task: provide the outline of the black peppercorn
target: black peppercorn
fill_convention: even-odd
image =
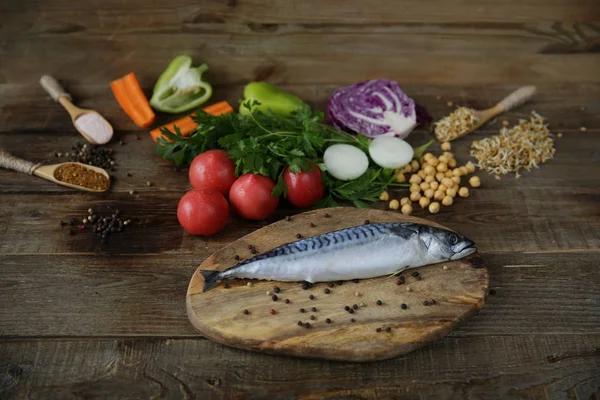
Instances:
[[[302,237],[303,236],[299,233],[297,233],[296,236],[297,239],[301,239]]]
[[[249,244],[248,243],[247,247],[249,250],[253,249],[253,245]]]
[[[332,322],[330,318],[327,318],[326,320],[326,324],[327,322],[328,324]]]
[[[377,332],[381,332],[382,329],[381,328],[377,328],[376,331]]]
[[[388,326],[386,329],[386,332],[390,332],[391,330],[390,326],[389,328]]]
[[[315,320],[317,318],[313,315],[311,315],[310,318],[311,320]]]
[[[347,312],[348,310],[349,312],[350,308],[349,306],[345,306],[344,308]]]
[[[347,311],[351,314],[355,313],[354,312],[354,309],[350,309]]]
[[[434,305],[435,303],[436,305],[436,300],[434,299],[433,298],[430,302],[430,304]]]
[[[309,297],[309,299],[314,300],[315,298],[315,296],[311,294]]]
[[[429,305],[429,301],[425,300],[423,303],[424,306],[428,306]]]
[[[312,307],[311,311],[312,310],[314,312],[318,311],[317,310],[317,308],[316,307]]]
[[[353,317],[350,321],[353,323],[356,322],[356,321]]]
[[[332,288],[334,287],[334,283],[333,282],[329,282],[328,285],[331,289]]]
[[[276,295],[272,295],[272,299],[273,301],[277,301],[278,300],[278,296]]]
[[[304,308],[300,308],[299,312],[300,311],[302,313],[306,312],[305,311],[305,309]]]
[[[403,309],[407,309],[407,305],[405,304],[401,304],[401,308]]]
[[[298,321],[297,325],[298,323],[298,326],[303,326],[303,325],[302,321]]]
[[[414,277],[417,277],[419,274],[419,272],[417,271],[413,271],[411,275]]]
[[[378,305],[382,305],[382,301],[381,300],[377,300],[376,303]]]
[[[250,312],[246,309],[242,312],[246,315],[250,314],[248,313]]]
[[[234,257],[235,258],[233,259],[237,261],[240,260],[240,256],[236,254]]]
[[[365,221],[364,219],[364,224],[370,224],[370,222],[367,218]]]
[[[305,322],[305,328],[310,328],[311,326],[311,324],[307,322],[306,324]]]
[[[290,300],[289,299],[285,299],[285,303],[288,304],[290,303]]]
[[[274,291],[275,293],[279,293],[280,292],[280,288],[276,286],[275,288],[274,286]]]
[[[352,308],[355,310],[359,309],[358,308],[358,305],[357,304],[353,304]]]
[[[257,250],[254,248],[251,249],[251,254],[257,254]]]
[[[330,294],[331,293],[330,289],[326,288],[325,290],[324,288],[324,293],[326,294]]]

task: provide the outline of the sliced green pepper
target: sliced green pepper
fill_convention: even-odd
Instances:
[[[205,64],[193,68],[191,56],[181,55],[172,60],[165,71],[161,74],[155,85],[150,104],[157,110],[169,113],[179,113],[184,112],[199,106],[208,100],[212,94],[212,86],[208,83],[202,80],[202,75],[209,67]]]
[[[278,115],[287,116],[306,105],[300,98],[290,93],[283,91],[274,85],[264,82],[251,82],[244,88],[244,99],[241,103],[239,113],[245,115],[251,112],[243,105],[248,101],[258,101],[260,105],[252,107],[252,111],[257,110],[265,113],[270,109],[273,113]]]

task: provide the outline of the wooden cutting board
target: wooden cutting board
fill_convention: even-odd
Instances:
[[[319,283],[304,291],[301,283],[237,280],[223,282],[208,292],[202,293],[204,279],[198,271],[193,274],[187,293],[187,310],[190,321],[204,336],[223,344],[243,349],[296,356],[360,362],[387,359],[409,352],[446,335],[481,309],[486,302],[489,283],[488,272],[479,254],[475,253],[466,259],[421,267],[402,272],[406,282],[398,285],[399,277],[384,277],[339,283],[330,288],[327,283]],[[368,209],[346,208],[331,208],[306,212],[272,224],[254,232],[227,246],[209,257],[198,268],[204,270],[224,270],[236,264],[235,255],[242,260],[252,257],[250,244],[260,253],[297,239],[296,234],[308,237],[365,223],[407,221],[443,227],[427,220],[404,216],[399,213]],[[343,308],[355,304],[360,307],[351,314]],[[276,285],[280,290],[277,301],[272,300]],[[310,328],[298,326],[299,321],[310,323]],[[418,271],[420,280],[412,276],[412,271]],[[424,305],[425,301],[436,300],[434,305]]]

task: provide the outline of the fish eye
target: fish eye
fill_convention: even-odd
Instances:
[[[453,245],[457,244],[458,240],[458,236],[457,235],[453,233],[454,234],[450,234],[449,239],[451,245]]]

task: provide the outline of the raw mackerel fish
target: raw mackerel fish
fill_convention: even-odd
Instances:
[[[367,224],[331,232],[283,245],[244,261],[222,272],[210,270],[200,270],[205,279],[203,291],[209,290],[225,279],[252,279],[282,281],[306,281],[311,283],[344,280],[372,278],[397,273],[405,269],[462,258],[476,252],[474,242],[451,231],[420,224],[401,222]]]

